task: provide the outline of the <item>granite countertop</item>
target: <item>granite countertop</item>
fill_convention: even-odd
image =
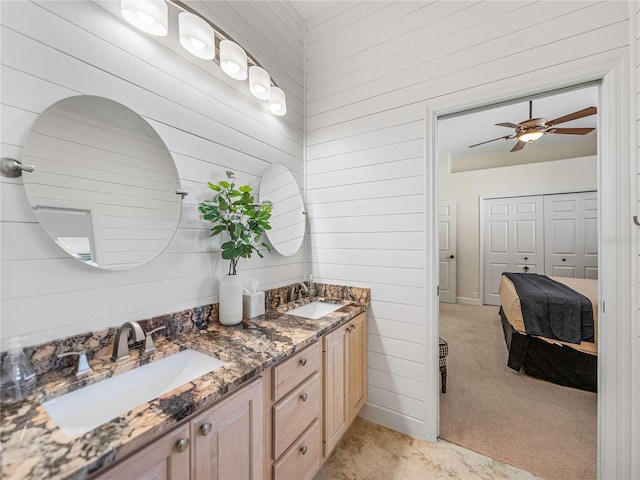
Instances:
[[[82,479],[134,451],[174,427],[191,414],[209,406],[288,356],[313,342],[319,337],[365,311],[367,304],[349,300],[319,298],[317,300],[343,304],[340,309],[316,320],[286,314],[286,310],[299,304],[290,304],[234,326],[225,326],[215,323],[204,330],[195,330],[156,341],[156,351],[140,355],[137,349],[131,349],[131,359],[116,364],[107,358],[96,358],[90,361],[94,372],[79,381],[69,374],[48,374],[40,377],[36,390],[23,402],[2,407],[0,417],[2,449],[0,462],[3,479]],[[68,437],[54,422],[41,404],[47,400],[188,348],[196,350],[225,361],[225,365],[102,425],[76,438]]]

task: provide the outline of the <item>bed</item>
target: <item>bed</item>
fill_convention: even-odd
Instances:
[[[505,340],[509,352],[507,365],[517,371],[523,369],[526,374],[561,385],[594,392],[597,388],[597,327],[598,323],[597,300],[597,280],[555,277],[548,277],[582,295],[591,302],[593,318],[592,332],[593,337],[586,340],[565,341],[555,338],[527,333],[522,308],[527,299],[521,299],[512,280],[503,274],[499,289],[501,302],[500,313]],[[530,276],[536,274],[525,274]]]

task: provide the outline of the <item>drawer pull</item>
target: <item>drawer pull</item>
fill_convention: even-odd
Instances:
[[[306,393],[304,393],[300,395],[300,399],[304,402],[306,402],[307,398],[308,398],[308,394]]]
[[[189,444],[189,439],[187,438],[182,438],[176,442],[176,448],[178,452],[182,452],[184,451],[188,448]]]
[[[306,366],[307,362],[307,358],[305,357],[303,357],[300,361],[300,365],[302,366]]]
[[[299,449],[302,455],[306,455],[307,451],[308,450],[306,445],[303,446],[299,448],[301,449]]]
[[[208,435],[211,431],[212,430],[212,426],[211,423],[208,422],[203,424],[200,427],[201,434],[204,436]]]

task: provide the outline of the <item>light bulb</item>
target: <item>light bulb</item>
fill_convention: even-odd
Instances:
[[[531,130],[531,129],[526,131],[519,135],[518,136],[518,140],[527,143],[531,143],[544,135],[544,131],[538,130]]]
[[[181,12],[178,17],[178,22],[180,43],[184,49],[193,55],[199,58],[209,60],[213,59],[215,55],[214,39],[215,33],[212,27],[203,19],[196,15],[189,12]]]
[[[251,93],[257,98],[263,100],[268,100],[271,96],[271,78],[267,71],[259,66],[255,65],[249,68],[249,85]]]
[[[199,51],[203,50],[205,47],[205,43],[197,39],[192,37],[191,39],[190,37],[190,42],[193,48]]]
[[[168,8],[165,0],[121,0],[121,14],[130,24],[143,31],[149,34],[157,36],[166,36],[168,32]]]
[[[285,94],[283,90],[277,87],[271,87],[271,96],[269,100],[269,107],[272,113],[279,116],[282,116],[286,114],[286,99]]]
[[[239,45],[232,41],[228,40],[222,40],[219,45],[220,53],[220,66],[225,73],[236,80],[245,80],[247,77],[247,57],[246,53]]]

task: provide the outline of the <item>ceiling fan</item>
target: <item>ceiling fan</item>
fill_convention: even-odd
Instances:
[[[530,118],[517,124],[508,122],[495,124],[498,126],[502,126],[516,129],[515,133],[468,146],[470,148],[503,139],[507,140],[515,138],[519,139],[510,151],[515,152],[523,149],[527,143],[531,143],[546,134],[561,134],[584,135],[594,130],[596,128],[555,128],[555,125],[596,114],[597,108],[592,106],[549,121],[545,118],[532,118],[532,101],[529,101],[529,116]]]

